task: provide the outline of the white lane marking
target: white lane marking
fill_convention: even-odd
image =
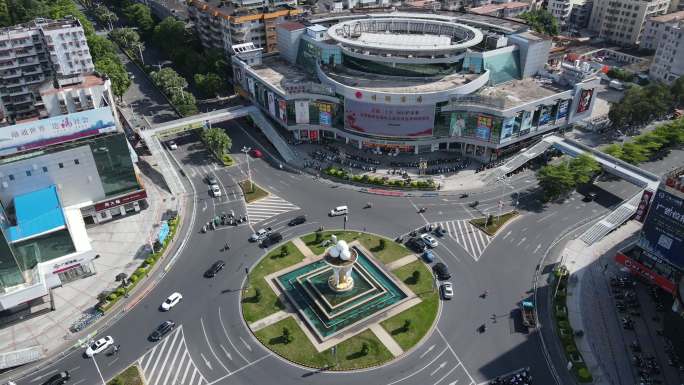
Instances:
[[[78,381],[73,384],[73,385],[77,385],[85,381],[85,379],[82,379]]]
[[[194,381],[194,379],[198,371],[198,369],[196,368],[194,368],[189,384],[192,384]]]
[[[200,319],[202,330],[206,340],[208,346],[212,354],[216,359],[221,366],[229,373],[230,373],[230,371],[223,363],[215,352],[211,344],[206,332],[203,322],[203,318],[201,316]]]
[[[190,368],[192,367],[194,368],[193,362],[192,359],[191,359],[186,366],[186,367],[185,371],[181,380],[181,383],[184,384]]]
[[[155,385],[159,380],[163,374],[170,355],[174,350],[178,351],[174,347],[176,344],[176,340],[180,334],[182,336],[182,329],[181,332],[175,333],[172,341],[165,356],[161,367],[158,372],[156,376],[156,380],[154,382]],[[152,383],[152,379],[155,378],[154,374],[154,370],[152,370],[148,379],[148,383]],[[181,338],[180,343],[182,345],[183,338]],[[160,358],[161,356],[163,354],[160,354]]]
[[[119,357],[117,357],[106,364],[108,365],[106,366],[110,366],[112,365],[119,360]]]
[[[146,372],[149,365],[150,364],[155,353],[158,345],[154,345],[156,346],[150,351],[145,354],[147,358],[145,364],[142,363],[143,359],[139,360],[139,364],[140,364],[143,370],[143,372]]]
[[[159,360],[163,354],[164,348],[171,338],[166,337],[159,350],[159,355],[157,355],[156,359],[148,375],[147,374],[148,381],[152,376],[152,372],[153,374],[159,362]],[[177,332],[174,334],[174,338],[179,333]]]
[[[172,384],[178,384],[178,378],[180,374],[183,367],[188,367],[188,361],[187,363],[185,359],[189,356],[189,352],[186,348],[183,353],[175,371],[175,373],[174,377],[172,381]]]
[[[538,220],[537,219],[537,223],[543,222],[545,220],[557,214],[558,212],[559,211],[555,211],[543,217]]]
[[[252,350],[251,346],[241,337],[239,337],[239,338],[248,350],[251,352]]]
[[[442,355],[450,348],[446,347],[434,358],[424,366],[421,368],[408,375],[402,378],[389,383],[386,385],[392,385],[408,379],[412,377],[421,372],[431,365],[431,364],[442,356]]]
[[[444,361],[434,370],[430,373],[430,376],[434,376],[437,372],[446,366],[447,363],[448,362]]]
[[[272,354],[273,353],[269,353],[266,355],[261,357],[256,360],[249,363],[238,369],[233,372],[223,376],[207,384],[209,385],[213,385],[243,370],[248,368],[253,365],[254,365],[271,356]]]
[[[509,230],[503,237],[504,241],[510,234],[511,236],[512,231],[513,230]]]
[[[219,307],[218,310],[219,320],[221,324],[222,328],[227,339],[232,347],[237,353],[245,362],[249,362],[241,353],[236,347],[233,343],[231,339],[228,334],[221,316],[221,307]]]
[[[523,237],[518,243],[516,246],[520,246],[524,241],[525,243],[526,237]]]
[[[432,345],[423,353],[419,356],[420,359],[424,358],[425,354],[426,355],[435,348],[435,346],[434,344]]]
[[[533,252],[533,253],[537,253],[541,247],[541,243],[537,245]]]
[[[103,385],[106,385],[105,381],[100,370],[96,360],[96,357],[92,357],[93,362],[100,377]]]
[[[443,340],[452,354],[454,355],[459,362],[460,366],[462,366],[464,371],[469,378],[470,379],[470,383],[472,384],[476,383],[473,378],[469,373],[458,356],[455,352],[450,343],[448,342],[439,328],[435,328],[435,329]]]
[[[171,361],[169,369],[167,372],[163,382],[162,381],[162,385],[167,384],[168,381],[170,376],[173,371],[174,368],[177,368],[176,364],[176,360],[181,350],[180,347],[182,347],[182,341],[184,340],[181,340],[181,345],[178,350],[177,348],[174,355]],[[158,380],[162,377],[161,376],[157,378],[159,379]]]
[[[213,370],[213,368],[210,362],[203,354],[204,353],[200,353],[200,355],[204,362],[207,367],[211,370]],[[193,376],[194,378],[194,374],[193,372]],[[191,381],[192,383],[192,380]]]
[[[220,347],[229,359],[230,360],[232,361],[232,356],[222,344],[219,345]]]
[[[433,384],[433,385],[437,385],[442,381],[455,370],[456,370],[458,366],[455,367],[451,369],[444,375]],[[459,381],[457,380],[453,383],[457,383]]]

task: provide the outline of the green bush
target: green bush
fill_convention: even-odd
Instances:
[[[156,261],[154,257],[149,257],[145,259],[145,263],[148,265],[153,265]]]
[[[565,350],[567,354],[576,353],[577,351],[577,349],[575,345],[573,344],[569,344],[565,346]]]
[[[559,320],[558,323],[559,328],[566,329],[570,329],[570,325],[568,321],[564,320]]]
[[[112,301],[114,301],[118,299],[119,295],[115,293],[112,293],[107,296],[107,300],[111,302]]]
[[[577,375],[580,382],[591,382],[593,379],[592,375],[586,367],[580,367],[577,371]]]
[[[135,270],[134,275],[143,276],[147,273],[147,270],[143,268],[139,268]]]
[[[126,292],[127,291],[123,288],[119,288],[114,292],[118,295],[116,296],[123,296]]]
[[[133,283],[137,282],[140,278],[139,276],[134,274],[130,278],[129,276],[129,281]]]

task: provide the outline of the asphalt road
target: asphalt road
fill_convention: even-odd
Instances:
[[[522,173],[511,180],[512,188],[494,188],[468,197],[402,198],[367,195],[304,175],[286,172],[271,166],[273,159],[250,159],[250,168],[254,180],[280,198],[277,208],[271,210],[250,208],[250,223],[203,233],[199,229],[215,215],[232,210],[239,215],[249,211],[240,197],[237,182],[247,178],[247,158],[238,150],[245,145],[269,151],[253,139],[254,135],[233,124],[228,127],[238,165],[230,168],[217,167],[194,135],[177,138],[178,149],[169,153],[183,165],[190,191],[195,191],[196,222],[185,247],[164,279],[131,310],[110,327],[99,332],[98,337],[110,334],[121,347],[119,355],[100,354],[94,359],[82,358],[83,350],[74,351],[48,367],[15,380],[20,385],[35,385],[58,370],[70,370],[72,377],[71,384],[97,384],[112,377],[133,362],[138,362],[145,372],[149,385],[206,384],[324,384],[361,383],[382,385],[403,384],[475,384],[522,367],[530,366],[537,384],[551,384],[555,382],[546,364],[537,332],[523,329],[516,309],[519,301],[531,295],[533,276],[540,259],[556,237],[576,225],[606,213],[623,199],[633,196],[636,188],[622,181],[598,182],[599,200],[584,203],[578,193],[562,204],[539,205],[529,191],[534,184],[533,176]],[[320,226],[330,229],[343,227],[343,217],[330,218],[326,215],[330,208],[344,204],[350,207],[348,228],[378,233],[392,238],[429,223],[442,223],[451,233],[441,239],[435,254],[450,267],[455,288],[454,299],[445,304],[435,332],[420,346],[402,358],[380,368],[352,373],[314,371],[289,364],[262,347],[245,326],[239,311],[239,294],[247,268],[255,264],[264,251],[246,240],[254,229],[269,226],[282,231],[286,239],[312,231]],[[476,237],[465,225],[467,220],[485,211],[494,212],[502,200],[505,209],[517,206],[522,215],[493,238]],[[148,342],[147,337],[156,326],[169,318],[180,326],[159,343]],[[185,299],[167,314],[157,310],[162,301],[173,291],[180,291]],[[213,279],[203,278],[204,271],[217,259],[224,259],[228,266]],[[218,198],[211,197],[205,180],[210,174],[219,178],[223,195]],[[307,214],[307,224],[291,228],[284,224],[297,214]],[[475,198],[481,203],[475,210],[467,205]],[[487,323],[486,333],[477,333],[477,327]],[[227,253],[220,250],[227,241],[231,247]],[[362,209],[366,202],[372,202],[372,209]],[[490,293],[485,299],[479,296],[485,289]],[[427,212],[421,215],[416,210],[426,206]],[[658,169],[670,168],[664,162]]]

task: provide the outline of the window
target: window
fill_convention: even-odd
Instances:
[[[61,169],[65,167],[64,166],[63,163],[59,162],[61,163],[58,163],[58,167]]]
[[[79,165],[80,163],[78,159],[74,159],[74,163],[75,165]]]
[[[29,170],[26,171],[26,176],[31,176],[31,171]]]

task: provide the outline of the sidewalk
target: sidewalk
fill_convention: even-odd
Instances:
[[[123,272],[130,276],[144,258],[149,238],[154,232],[165,210],[178,210],[177,201],[144,175],[141,175],[147,191],[149,207],[141,212],[86,229],[93,248],[101,257],[94,260],[96,274],[66,284],[52,290],[56,310],[4,327],[0,329],[0,354],[31,347],[40,347],[43,353],[48,356],[67,342],[77,340],[76,336],[69,331],[70,326],[85,312],[93,308],[97,301],[97,295],[104,290],[115,288],[119,285],[115,280],[116,275]]]
[[[567,243],[562,252],[562,264],[566,266],[571,275],[568,284],[567,307],[569,320],[573,329],[584,331],[584,337],[574,337],[579,350],[597,385],[616,385],[632,382],[630,359],[618,326],[606,319],[610,314],[616,315],[613,306],[607,308],[601,299],[610,295],[609,289],[597,284],[594,275],[597,271],[599,275],[605,274],[608,268],[616,268],[613,259],[616,252],[632,242],[641,227],[641,222],[630,221],[601,240],[588,247],[582,240],[575,239]]]

